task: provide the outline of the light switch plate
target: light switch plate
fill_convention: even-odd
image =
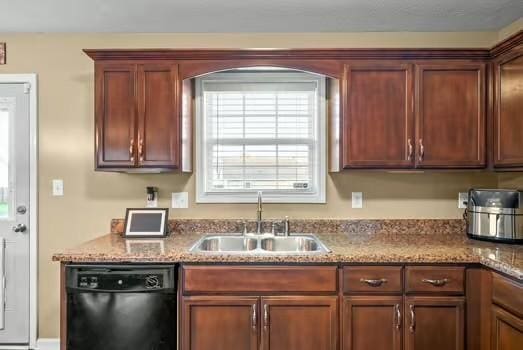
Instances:
[[[458,208],[463,209],[464,209],[467,207],[468,197],[468,192],[459,192],[458,197]]]
[[[363,208],[363,193],[361,192],[352,192],[352,208],[356,209],[360,209]]]
[[[52,182],[52,195],[55,196],[63,196],[64,194],[63,180],[61,179],[53,179]]]
[[[181,209],[189,208],[188,207],[188,192],[179,192],[177,193],[172,193],[172,208]]]

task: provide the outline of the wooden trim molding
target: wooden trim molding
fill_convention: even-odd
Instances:
[[[523,45],[523,30],[522,30],[504,40],[496,45],[490,50],[490,54],[491,58],[495,58],[508,52],[518,46]]]
[[[243,60],[250,59],[271,60],[322,60],[379,59],[465,59],[482,60],[490,58],[490,54],[488,49],[413,49],[391,49],[387,48],[377,49],[341,49],[337,48],[323,49],[308,49],[86,49],[82,50],[95,61],[104,60]]]
[[[6,64],[6,43],[2,42],[0,42],[0,64]]]

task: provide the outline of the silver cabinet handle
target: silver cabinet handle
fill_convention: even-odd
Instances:
[[[401,327],[401,323],[402,321],[401,316],[400,305],[398,304],[395,305],[396,323],[396,328],[399,330]]]
[[[420,152],[419,157],[419,162],[422,162],[424,159],[425,151],[423,143],[423,139],[419,139]]]
[[[253,330],[256,330],[257,323],[257,319],[256,304],[253,304],[252,307],[252,326]]]
[[[131,162],[134,162],[134,140],[132,137],[130,141],[129,152]]]
[[[144,161],[143,150],[143,138],[140,137],[140,135],[138,135],[138,149],[139,161],[142,162]]]
[[[413,141],[409,138],[407,142],[408,142],[408,155],[407,160],[410,161],[412,160],[413,152],[414,152],[414,148],[412,142]]]
[[[440,287],[443,286],[449,282],[450,282],[450,280],[446,278],[442,279],[422,279],[422,282],[430,284],[436,287]]]
[[[269,315],[268,306],[266,303],[264,306],[264,327],[265,331],[267,331],[269,324]]]
[[[361,283],[365,283],[373,287],[378,287],[387,282],[388,280],[384,278],[378,279],[367,279],[361,278],[360,281]]]
[[[411,323],[409,329],[411,333],[414,333],[415,329],[415,316],[414,305],[409,305],[411,319]]]
[[[12,228],[14,232],[18,233],[22,232],[22,233],[26,231],[27,230],[27,226],[24,224],[18,224]]]

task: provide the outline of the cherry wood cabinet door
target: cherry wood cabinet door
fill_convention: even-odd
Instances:
[[[491,310],[492,316],[492,350],[519,350],[523,348],[523,319],[520,318],[498,307],[493,305]]]
[[[338,332],[337,296],[317,296],[301,297],[272,297],[262,298],[262,350],[337,350]]]
[[[135,64],[115,63],[95,63],[95,117],[96,121],[95,140],[96,165],[97,169],[117,167],[121,168],[132,167],[136,165],[136,106],[135,102],[136,74],[137,68]]]
[[[481,168],[486,166],[486,145],[485,126],[486,122],[485,87],[485,65],[481,63],[449,63],[447,64],[421,64],[416,66],[416,166],[423,168]]]
[[[180,121],[178,103],[178,66],[174,64],[166,64],[156,63],[139,65],[138,70],[138,135],[138,141],[137,146],[139,166],[144,167],[179,168],[180,134]]]
[[[345,108],[345,116],[343,122],[343,164],[345,168],[408,168],[414,166],[414,141],[413,104],[413,65],[397,63],[354,63],[346,65],[346,84],[347,94]]]
[[[402,350],[402,339],[403,299],[399,296],[355,296],[353,297],[345,297],[343,305],[343,319],[342,324],[343,350]]]
[[[208,297],[183,297],[183,303],[181,341],[182,350],[229,350],[233,349],[252,350],[258,350],[259,308],[259,298],[253,297],[239,297],[235,296],[223,297],[218,296]]]
[[[405,303],[405,313],[406,317],[404,330],[405,350],[464,350],[464,331],[465,327],[464,312],[465,302],[463,297],[407,297]]]
[[[523,128],[523,119],[522,115],[523,107],[523,46],[522,48],[494,63],[494,140],[493,144],[494,148],[494,167],[523,167],[523,138],[521,135]]]

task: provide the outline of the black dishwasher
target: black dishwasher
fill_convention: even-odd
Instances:
[[[175,350],[177,335],[177,315],[176,270],[174,266],[158,265],[68,265],[66,269],[67,311],[67,350]]]

